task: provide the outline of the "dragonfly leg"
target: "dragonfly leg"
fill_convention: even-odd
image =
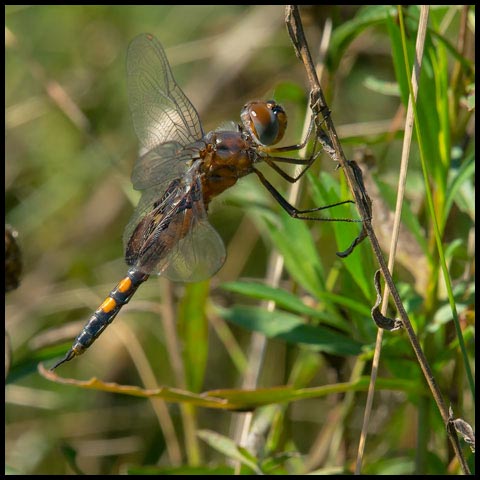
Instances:
[[[308,170],[319,155],[322,151],[318,151],[309,158],[307,159],[294,159],[283,157],[263,157],[262,160],[266,163],[275,171],[286,180],[291,183],[296,183]],[[281,162],[293,164],[298,165],[305,165],[305,168],[296,176],[291,176],[278,166],[275,162]]]
[[[281,206],[291,217],[304,220],[325,221],[359,222],[362,222],[360,220],[341,218],[323,218],[304,215],[323,210],[348,203],[356,203],[352,200],[347,200],[330,205],[303,210],[299,210],[288,202],[265,177],[260,171],[255,168],[252,169],[257,175],[262,183]]]

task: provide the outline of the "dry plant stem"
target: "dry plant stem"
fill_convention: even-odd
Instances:
[[[266,346],[266,339],[264,335],[255,331],[251,337],[246,369],[242,384],[242,389],[254,389],[257,387],[259,378],[263,364]],[[240,446],[253,450],[254,445],[249,445],[249,434],[253,419],[253,412],[248,412],[244,414],[239,414],[235,423],[233,437]],[[278,287],[284,264],[283,258],[277,251],[273,251],[269,258],[265,281],[267,285],[274,287]],[[262,305],[267,311],[271,312],[275,309],[276,303],[272,300],[267,302],[262,302]],[[239,461],[235,463],[235,469],[234,474],[239,476],[242,463]],[[289,194],[288,201],[295,201]]]
[[[159,386],[149,362],[142,347],[135,334],[125,322],[117,320],[117,327],[115,331],[129,354],[139,374],[145,388],[153,390],[159,388]],[[175,466],[181,465],[182,459],[181,450],[172,420],[170,416],[166,402],[158,398],[149,398],[150,402],[159,422],[162,431],[165,438],[165,442],[170,463]]]
[[[48,96],[75,126],[81,131],[88,134],[90,131],[90,123],[88,119],[60,83],[53,79],[49,78],[43,66],[31,56],[25,46],[20,43],[15,35],[5,26],[5,41],[7,46],[16,48],[19,55],[23,56],[29,68],[29,71],[33,77],[46,92]]]
[[[247,368],[242,385],[242,389],[253,389],[257,386],[259,377],[263,363],[266,345],[266,338],[261,334],[256,332],[251,335],[250,349],[248,357]],[[248,412],[244,414],[239,414],[235,427],[234,437],[236,441],[240,446],[251,449],[254,446],[249,446],[249,434],[253,418],[253,412]],[[278,254],[275,250],[270,256],[266,280],[267,284],[274,287],[278,286],[283,268],[283,257]],[[274,310],[276,305],[274,301],[261,302],[266,305],[266,309],[270,312]],[[234,474],[239,476],[241,467],[241,462],[236,462]]]
[[[354,170],[352,163],[347,161],[340,144],[331,116],[327,115],[325,119],[325,124],[329,139],[323,132],[319,131],[319,139],[322,143],[326,143],[326,152],[342,167],[355,200],[358,209],[363,221],[363,227],[369,239],[385,280],[418,361],[446,427],[449,421],[449,415],[437,384],[406,312],[382,254],[378,240],[372,227],[370,218],[369,199],[364,188]],[[311,87],[312,93],[312,106],[316,111],[315,113],[327,112],[328,108],[320,85],[318,81],[304,34],[298,8],[294,5],[287,5],[286,10],[286,24],[298,57],[304,64]],[[449,428],[448,433],[456,456],[464,473],[469,474],[469,470],[459,444],[458,437]]]
[[[397,198],[388,265],[388,270],[392,273],[394,264],[400,226],[401,214],[404,196],[411,142],[413,133],[413,128],[414,114],[412,106],[412,101],[410,96],[408,105],[404,132],[405,130],[402,152],[401,165],[398,185]],[[377,334],[375,349],[364,415],[364,419],[358,447],[356,467],[355,474],[360,475],[361,469],[368,428],[375,390],[375,386],[380,358],[383,335],[383,329],[378,329]],[[412,83],[414,91],[415,100],[416,99],[418,90],[418,83],[420,75],[426,31],[428,22],[428,6],[422,6],[417,38],[414,70],[412,74]],[[386,315],[390,290],[387,285],[384,291],[381,313]]]
[[[259,333],[253,333],[251,341],[248,363],[248,367],[242,385],[242,389],[253,389],[257,387],[259,378],[263,364],[266,345],[266,339],[264,335]],[[283,269],[284,263],[283,257],[275,250],[270,256],[267,271],[266,282],[269,286],[278,287]],[[240,419],[237,431],[240,435],[234,437],[238,439],[239,446],[254,448],[254,445],[250,445],[249,435],[253,418],[253,411],[242,415],[243,419]],[[287,198],[291,204],[295,204],[300,192],[299,185],[303,179],[291,185]],[[274,311],[276,304],[273,300],[266,302],[262,302],[262,306],[269,312]],[[239,474],[241,465],[238,461],[234,474]],[[305,123],[305,130],[308,129],[309,117]]]
[[[257,387],[259,377],[263,363],[266,344],[266,340],[263,334],[254,333],[252,336],[251,347],[249,357],[248,368],[243,381],[242,388],[247,389],[252,389]],[[283,257],[275,251],[270,255],[266,278],[266,283],[271,286],[278,287],[283,269],[284,263]],[[243,415],[243,419],[239,423],[237,431],[240,435],[235,437],[240,445],[252,449],[256,447],[252,444],[255,440],[249,438],[253,416],[253,412],[249,412]],[[295,206],[300,195],[303,177],[290,186],[287,197],[288,202]],[[322,37],[322,51],[326,51],[330,38],[331,28],[326,28]],[[307,107],[302,137],[303,139],[309,128],[311,113]],[[274,310],[276,305],[274,301],[263,302],[263,306],[270,312]],[[305,158],[306,147],[299,152],[299,158]],[[241,465],[237,462],[235,474],[239,474]],[[320,71],[322,67],[320,61],[317,67]],[[297,166],[297,170],[303,168],[302,166]],[[296,176],[297,172],[293,174]]]

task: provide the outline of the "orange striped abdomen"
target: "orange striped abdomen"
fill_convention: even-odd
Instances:
[[[120,310],[130,299],[142,283],[147,280],[148,275],[141,272],[134,268],[132,268],[110,293],[109,295],[92,315],[75,340],[72,346],[63,359],[52,367],[52,371],[61,364],[81,354],[88,348],[89,348],[98,337],[113,320]]]

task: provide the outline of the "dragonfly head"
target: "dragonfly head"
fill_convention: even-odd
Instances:
[[[253,101],[246,104],[242,109],[241,114],[241,118],[243,125],[256,142],[265,146],[277,144],[283,138],[287,124],[287,116],[283,108],[274,101],[270,100],[268,101]]]

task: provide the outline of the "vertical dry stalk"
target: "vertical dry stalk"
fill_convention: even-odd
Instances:
[[[318,126],[318,132],[319,140],[326,151],[334,161],[338,162],[343,170],[355,200],[357,208],[363,221],[363,229],[357,242],[368,236],[373,250],[404,327],[423,373],[446,427],[449,423],[449,415],[437,384],[399,295],[381,251],[379,243],[371,224],[370,200],[365,190],[359,170],[355,163],[347,161],[337,135],[331,115],[325,117],[325,127],[326,133]],[[297,56],[304,64],[311,88],[312,106],[313,112],[320,117],[322,112],[329,112],[323,92],[318,80],[305,37],[298,7],[294,5],[287,5],[286,10],[286,22]],[[469,474],[469,469],[460,447],[457,435],[451,429],[447,429],[454,451],[464,473]]]
[[[117,320],[117,327],[114,331],[120,339],[133,361],[145,388],[150,389],[158,389],[159,386],[147,357],[137,337],[128,326],[126,322]],[[169,459],[172,465],[181,465],[182,458],[180,445],[175,430],[168,408],[165,401],[159,398],[149,398],[150,402],[157,418],[162,432],[165,437],[165,443]]]
[[[259,377],[263,364],[266,345],[266,339],[264,335],[256,332],[252,334],[248,363],[248,368],[242,384],[242,389],[253,389],[257,387]],[[277,251],[273,251],[269,258],[266,279],[266,283],[273,287],[278,287],[284,265],[284,259]],[[249,438],[250,429],[253,419],[253,412],[249,412],[241,416],[236,426],[235,439],[242,447],[251,446],[255,440]],[[295,205],[300,197],[303,180],[304,176],[296,182],[291,184],[286,195],[287,199],[290,204]],[[321,43],[321,53],[327,52],[331,34],[331,28],[326,27],[323,33]],[[303,130],[301,138],[304,138],[308,131],[311,118],[311,111],[307,107],[304,123]],[[271,301],[263,302],[263,307],[270,312],[274,310],[276,305],[275,301]],[[318,72],[323,71],[323,63],[324,55],[321,55],[316,67]],[[299,158],[305,158],[307,146],[299,152]],[[236,474],[239,474],[240,462],[236,467]],[[297,165],[297,169],[305,168]],[[296,169],[294,176],[297,176],[298,172]]]
[[[409,97],[404,132],[404,137],[398,186],[396,207],[389,254],[388,269],[391,273],[393,270],[401,220],[401,215],[407,177],[408,163],[413,132],[414,118],[414,114],[411,97]],[[364,414],[364,418],[358,448],[355,474],[360,475],[368,427],[371,413],[380,358],[383,335],[383,330],[378,328],[368,392]],[[412,81],[415,99],[417,98],[418,87],[428,20],[429,6],[422,6],[419,27],[417,34],[416,49],[414,69],[412,75]],[[388,299],[390,292],[387,285],[384,291],[381,313],[385,316],[388,305]]]

